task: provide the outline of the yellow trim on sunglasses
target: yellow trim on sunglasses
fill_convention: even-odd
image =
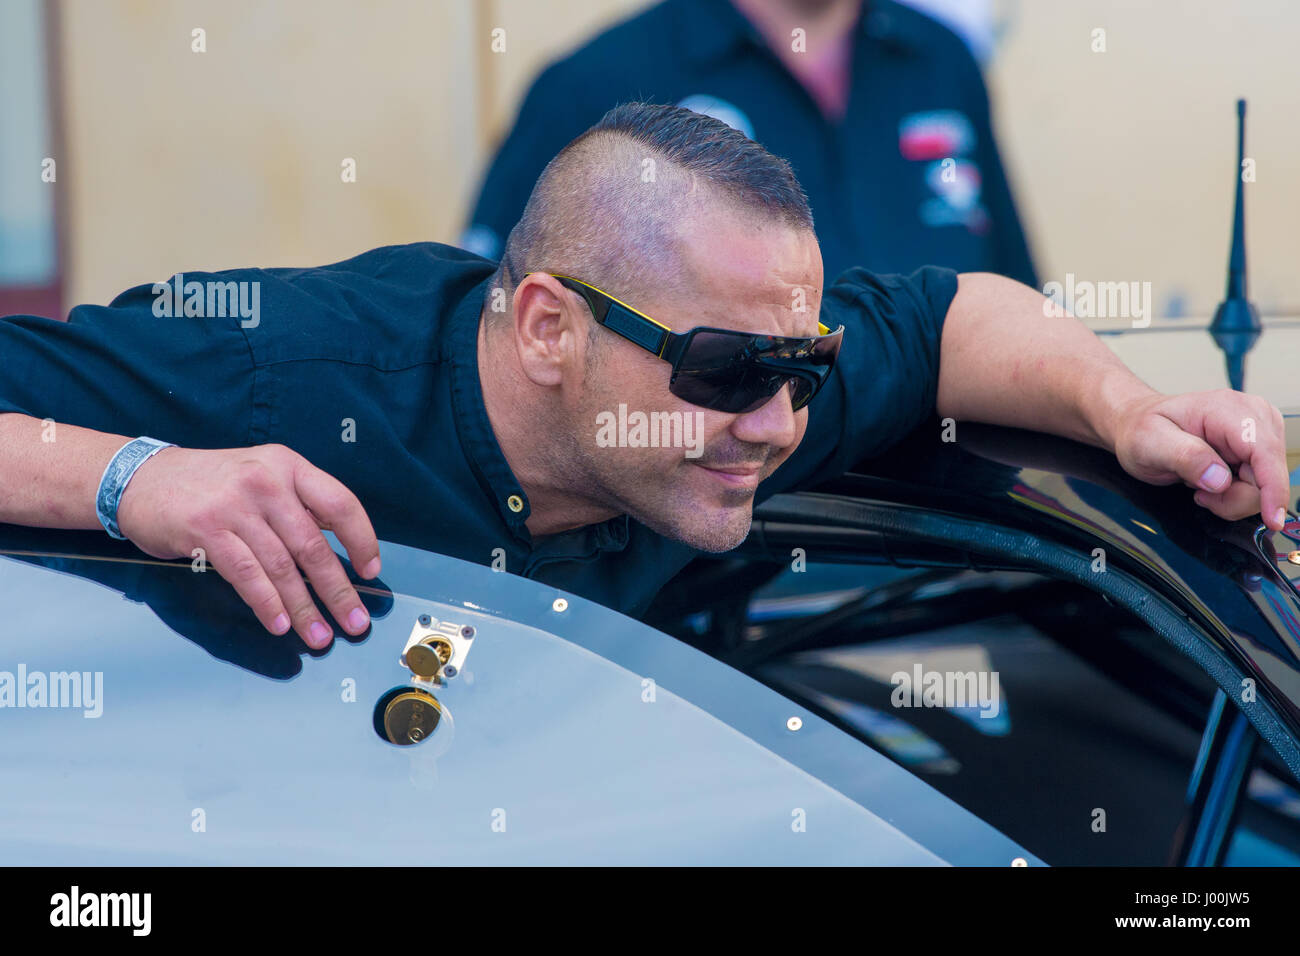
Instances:
[[[622,307],[668,332],[673,331],[670,327],[639,310],[613,295],[593,285],[575,277],[560,274],[548,273],[531,273],[525,273],[525,277],[534,274],[547,274],[555,278],[566,279],[584,286],[608,298]],[[818,326],[818,335],[824,335],[829,334],[831,330],[819,321]],[[667,346],[668,342],[666,338],[664,345],[660,349],[658,354],[661,358],[663,351]]]

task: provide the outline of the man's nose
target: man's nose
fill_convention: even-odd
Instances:
[[[737,416],[732,424],[731,432],[738,440],[748,443],[769,445],[776,449],[788,448],[794,442],[797,430],[796,417],[791,401],[792,389],[787,383],[768,402],[753,411]]]

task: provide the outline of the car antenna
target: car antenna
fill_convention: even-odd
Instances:
[[[1210,332],[1219,348],[1225,353],[1229,381],[1232,388],[1239,391],[1243,390],[1245,356],[1256,343],[1262,328],[1257,307],[1247,299],[1247,272],[1244,242],[1244,134],[1246,107],[1246,99],[1238,99],[1236,105],[1238,120],[1238,147],[1235,207],[1225,300],[1217,308],[1210,326]]]

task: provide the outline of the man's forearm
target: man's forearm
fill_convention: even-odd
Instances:
[[[937,409],[940,416],[1014,426],[1057,434],[1113,450],[1113,425],[1126,406],[1158,394],[1139,380],[1090,329],[1072,316],[1054,317],[1044,315],[1044,295],[1008,278],[986,273],[964,273],[959,276],[959,289],[946,318],[942,337]]]
[[[75,529],[97,529],[101,527],[96,514],[96,493],[105,468],[116,452],[131,439],[60,423],[49,423],[23,414],[0,414],[0,522],[37,527]]]
[[[120,500],[117,516],[121,533],[147,554],[164,559],[204,556],[273,634],[285,634],[291,627],[313,648],[327,647],[334,633],[309,593],[304,575],[337,622],[352,635],[361,635],[369,625],[369,614],[320,528],[332,529],[361,575],[373,579],[380,571],[379,545],[374,530],[358,499],[344,485],[285,446],[264,445],[247,448],[204,450],[169,447],[138,468]],[[47,528],[100,529],[96,509],[97,491],[107,465],[130,438],[8,413],[0,415],[0,522]]]

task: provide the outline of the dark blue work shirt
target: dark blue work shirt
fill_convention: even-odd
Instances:
[[[861,266],[879,273],[905,273],[929,263],[964,271],[991,271],[1037,286],[1036,276],[991,128],[988,97],[978,65],[963,42],[943,25],[909,8],[884,0],[866,3],[852,35],[851,86],[844,120],[832,124],[747,19],[727,0],[668,0],[614,27],[543,71],[527,93],[516,121],[487,172],[460,246],[497,259],[546,163],[616,104],[633,100],[679,104],[728,122],[788,161],[809,196],[828,283],[845,268]]]
[[[162,317],[152,285],[136,286],[105,306],[74,307],[66,323],[29,316],[0,317],[0,409],[126,436],[146,435],[190,448],[223,448],[278,443],[290,447],[349,487],[364,505],[380,538],[488,565],[503,556],[504,568],[638,616],[663,584],[698,553],[624,516],[533,541],[526,527],[529,500],[507,463],[488,421],[477,365],[477,330],[494,263],[436,242],[374,249],[344,262],[308,269],[248,269],[182,274],[188,283],[258,283],[257,323],[238,315]],[[808,432],[797,452],[758,489],[758,498],[842,473],[858,458],[888,448],[931,413],[936,395],[941,327],[956,289],[956,273],[932,267],[905,277],[880,277],[854,269],[824,295],[823,322],[847,326],[837,369],[811,405]]]

